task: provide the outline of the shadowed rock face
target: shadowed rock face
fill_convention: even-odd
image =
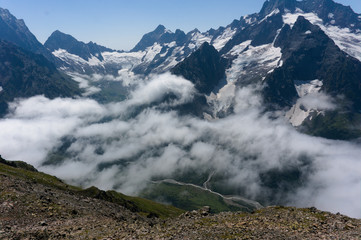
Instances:
[[[361,90],[361,79],[359,78],[361,71],[361,63],[356,59],[348,55],[339,49],[331,39],[317,26],[313,25],[303,17],[299,17],[292,29],[287,25],[283,28],[275,42],[275,47],[281,47],[282,53],[283,66],[275,69],[265,80],[267,85],[264,91],[264,95],[267,102],[278,104],[280,106],[291,106],[298,96],[294,84],[293,80],[308,80],[319,79],[323,81],[323,85],[322,90],[331,95],[344,95],[347,99],[353,101],[355,109],[360,109],[361,105],[361,96],[358,94]]]
[[[195,88],[201,93],[209,94],[220,82],[225,76],[226,59],[222,58],[216,49],[208,43],[206,42],[196,51],[183,61],[175,66],[171,71],[174,75],[180,75],[189,80],[195,84]]]
[[[0,93],[0,103],[1,109],[0,113],[4,114],[7,108],[7,103],[17,98],[22,97],[24,98],[42,94],[49,98],[64,97],[71,97],[75,95],[79,95],[81,92],[78,87],[77,83],[72,80],[67,76],[59,72],[54,65],[41,55],[36,54],[26,51],[15,45],[4,41],[0,41],[0,85],[3,89]]]

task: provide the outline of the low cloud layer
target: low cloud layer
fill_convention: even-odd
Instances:
[[[305,96],[304,96],[298,100],[299,103],[306,108],[306,110],[316,109],[319,110],[332,110],[336,109],[336,105],[333,99],[329,96],[322,92],[317,92],[309,94]]]
[[[361,147],[357,144],[340,141],[334,141],[308,136],[297,132],[284,120],[271,118],[262,112],[262,102],[254,88],[243,88],[237,90],[235,101],[235,113],[223,119],[208,121],[188,116],[180,116],[174,111],[164,111],[164,104],[171,106],[191,101],[195,91],[191,83],[181,78],[167,74],[152,77],[145,83],[139,83],[130,94],[128,99],[122,102],[103,105],[88,99],[58,99],[50,100],[40,96],[14,102],[10,105],[11,113],[4,119],[0,120],[0,138],[7,141],[0,141],[0,151],[4,158],[24,160],[49,173],[54,174],[72,183],[87,186],[95,185],[105,189],[115,189],[130,194],[135,194],[145,186],[149,180],[156,178],[169,178],[175,175],[179,176],[191,169],[204,174],[214,172],[235,191],[250,198],[271,197],[280,202],[304,207],[311,206],[334,212],[341,212],[354,217],[361,217],[361,160]],[[44,165],[49,159],[49,152],[55,152],[66,145],[65,159],[56,164]],[[294,175],[300,175],[297,184],[293,186],[287,174],[276,179],[278,173],[286,174],[290,171]],[[165,103],[161,100],[171,94],[173,98]]]

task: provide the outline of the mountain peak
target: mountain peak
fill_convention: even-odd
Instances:
[[[200,31],[196,28],[194,29],[189,32],[190,33],[200,33]]]
[[[14,28],[17,28],[22,31],[28,31],[30,32],[26,26],[26,25],[23,19],[18,19],[10,13],[11,12],[7,9],[0,8],[0,19],[5,23],[10,26]]]
[[[30,31],[27,27],[25,23],[22,19],[18,19],[10,13],[10,11],[6,9],[0,8],[0,39],[13,43],[22,48],[29,51],[39,54],[41,54],[51,61],[55,61],[53,57],[36,38]]]
[[[100,61],[104,61],[102,56],[101,53],[105,51],[114,51],[114,50],[95,44],[97,43],[90,42],[87,44],[81,41],[79,41],[71,35],[62,32],[58,30],[55,30],[44,44],[44,46],[52,52],[59,49],[63,49],[72,54],[74,54],[82,58],[86,61],[94,56],[96,56]]]
[[[171,32],[171,31],[166,29],[163,25],[158,25],[158,26],[155,30],[144,35],[140,41],[138,43],[131,51],[131,52],[142,51],[151,46],[155,43],[157,42],[161,44],[164,43],[169,43],[173,41],[177,41],[178,43],[183,41],[185,37],[184,32],[178,29],[177,28],[176,33]]]
[[[55,30],[52,34],[64,34],[65,36],[65,33],[64,33],[59,30]]]
[[[6,18],[15,17],[10,13],[11,12],[7,9],[0,8],[0,17],[4,19],[4,18],[8,17]]]
[[[296,8],[297,1],[295,0],[267,0],[263,5],[262,10],[261,8],[260,15],[262,19],[264,17],[271,13],[277,9],[279,9],[279,11],[283,13],[285,10],[286,9],[287,9],[293,12]]]
[[[10,14],[9,10],[7,9],[1,8],[0,6],[0,16],[4,16],[3,15],[5,16]]]
[[[163,33],[166,29],[164,25],[161,24],[160,23],[154,31],[155,32]]]
[[[55,30],[51,35],[49,38],[53,38],[55,37],[60,38],[60,37],[64,38],[75,39],[74,37],[69,34],[64,33],[59,30]]]

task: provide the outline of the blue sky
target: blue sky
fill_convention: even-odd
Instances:
[[[23,19],[29,28],[35,35],[39,41],[44,42],[53,31],[58,30],[72,35],[79,40],[86,42],[92,41],[105,46],[118,50],[122,49],[127,50],[131,49],[139,41],[143,34],[151,31],[156,28],[158,24],[162,24],[167,28],[174,31],[178,28],[186,32],[196,28],[202,31],[227,25],[234,19],[239,19],[241,16],[257,12],[261,9],[262,5],[265,0],[184,0],[60,0],[0,0],[0,7],[9,9],[11,13],[18,18]],[[355,12],[361,13],[361,0],[336,0],[345,5],[349,5],[353,8]]]

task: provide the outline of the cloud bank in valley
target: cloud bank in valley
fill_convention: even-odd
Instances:
[[[228,186],[250,198],[268,197],[280,202],[300,206],[315,206],[321,209],[337,212],[341,212],[354,217],[361,217],[360,197],[361,169],[361,149],[359,144],[340,141],[333,141],[309,136],[296,132],[285,120],[271,118],[262,112],[262,101],[252,87],[237,89],[235,100],[235,113],[223,119],[208,121],[188,116],[180,116],[176,111],[164,109],[191,101],[195,93],[194,85],[179,77],[166,74],[152,77],[146,83],[139,81],[127,100],[103,105],[89,99],[59,99],[49,100],[42,96],[16,101],[10,105],[11,112],[6,118],[0,120],[0,137],[7,140],[0,142],[0,152],[6,159],[20,159],[72,183],[87,186],[95,185],[105,189],[116,189],[128,194],[135,194],[145,186],[149,180],[156,178],[167,178],[184,173],[191,168],[200,173],[216,172]],[[66,146],[65,158],[56,164],[44,165],[49,159],[49,153]],[[288,171],[293,175],[298,175],[298,184],[294,185],[289,178]],[[167,102],[162,101],[171,94],[172,98]],[[277,173],[287,174],[276,179]]]

